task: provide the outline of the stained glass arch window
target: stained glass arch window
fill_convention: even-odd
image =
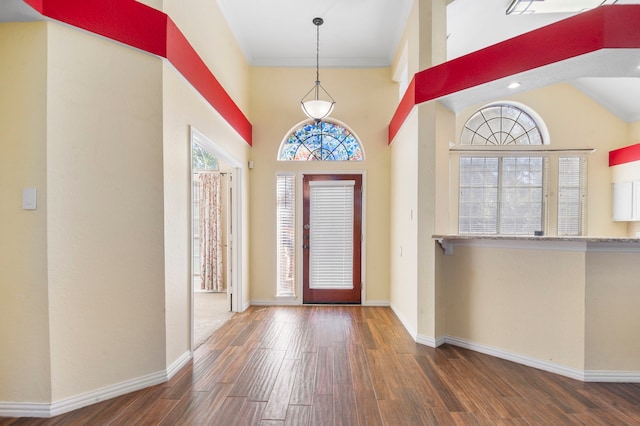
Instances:
[[[345,126],[333,120],[315,122],[311,120],[307,120],[293,128],[281,143],[278,155],[278,161],[364,161],[363,147],[354,133]]]
[[[543,121],[534,111],[521,104],[509,102],[499,102],[501,103],[490,104],[480,109],[468,119],[463,128],[460,140],[460,145],[482,145],[489,146],[520,145],[541,145],[549,143],[549,136]]]

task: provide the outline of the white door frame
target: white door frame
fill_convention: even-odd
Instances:
[[[193,277],[193,254],[194,250],[193,243],[193,214],[191,210],[193,205],[193,181],[192,158],[192,147],[194,142],[204,148],[218,159],[233,167],[231,174],[232,178],[229,182],[229,189],[232,193],[232,202],[230,206],[231,214],[228,219],[233,225],[233,233],[227,237],[227,250],[232,254],[227,258],[231,272],[227,276],[228,292],[232,295],[231,312],[243,312],[242,295],[242,195],[243,168],[241,162],[192,126],[190,126],[189,158],[190,182],[190,198],[189,202],[190,220],[190,243],[191,247],[190,258],[190,269],[191,292],[190,296],[191,328],[191,346],[193,350],[194,338],[194,293],[195,285]]]

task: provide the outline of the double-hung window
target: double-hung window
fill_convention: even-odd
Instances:
[[[567,155],[555,153],[543,146],[548,137],[540,119],[517,104],[506,103],[490,105],[476,112],[466,123],[461,134],[459,160],[458,230],[462,234],[529,235],[549,232],[548,211],[556,212],[553,223],[558,235],[582,235],[586,168],[586,159],[579,155]],[[556,177],[557,187],[552,200],[554,207],[550,210],[549,183],[552,172]]]
[[[544,210],[545,181],[547,158],[535,156],[499,156],[479,157],[465,156],[460,157],[459,233],[476,234],[533,234],[544,229]]]

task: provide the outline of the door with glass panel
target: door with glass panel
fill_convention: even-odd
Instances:
[[[305,175],[303,181],[303,231],[302,235],[303,253],[303,303],[342,303],[357,304],[361,303],[361,257],[362,221],[362,175],[350,174],[324,175]]]

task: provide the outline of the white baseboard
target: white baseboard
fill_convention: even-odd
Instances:
[[[640,383],[640,371],[619,371],[597,370],[588,370],[583,374],[585,375],[584,382],[608,382],[631,383]]]
[[[262,306],[300,306],[302,301],[297,298],[273,298],[275,299],[261,300],[251,300],[249,305]]]
[[[426,336],[418,334],[415,340],[417,343],[425,345],[431,347],[436,348],[447,342],[446,341],[446,337],[442,337],[434,338],[430,336]]]
[[[413,339],[418,343],[417,332],[400,311],[392,304],[389,304],[391,308],[403,325],[404,327]]]
[[[492,356],[510,361],[574,379],[576,380],[585,381],[585,371],[564,366],[556,363],[545,361],[519,354],[510,352],[490,346],[477,343],[464,339],[447,335],[444,339],[445,343],[461,347]]]
[[[572,368],[559,364],[538,359],[520,354],[514,353],[490,346],[476,343],[468,340],[452,336],[444,336],[436,338],[415,333],[408,323],[396,309],[392,306],[392,308],[409,334],[413,337],[416,342],[423,345],[436,348],[446,343],[517,363],[585,382],[607,382],[630,383],[640,383],[640,371],[620,371],[598,370],[581,370]]]
[[[273,298],[275,299],[257,300],[251,300],[250,305],[261,306],[302,306],[302,301],[298,298]],[[362,306],[381,307],[389,307],[391,304],[387,301],[370,300],[362,303]]]
[[[172,377],[185,365],[190,361],[192,356],[190,350],[181,356],[165,370],[122,382],[99,389],[51,403],[20,403],[0,402],[0,417],[35,417],[46,418],[56,416],[103,401],[152,386],[164,383]]]
[[[0,417],[31,417],[46,418],[51,417],[50,410],[51,404],[47,403],[20,403],[0,402]]]
[[[175,361],[168,367],[165,381],[169,380],[180,370],[188,363],[192,360],[192,351],[187,351]]]
[[[391,306],[389,301],[375,300],[368,300],[364,302],[363,301],[362,306],[377,307],[387,307]]]

